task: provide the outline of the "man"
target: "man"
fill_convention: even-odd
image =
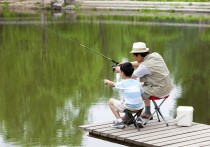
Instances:
[[[172,89],[172,84],[170,78],[170,73],[166,65],[164,60],[161,55],[155,52],[153,53],[149,53],[149,48],[147,48],[145,43],[141,42],[135,42],[137,43],[133,43],[133,47],[131,52],[129,53],[132,53],[135,60],[134,62],[131,62],[132,66],[137,68],[134,72],[131,77],[134,78],[140,78],[140,82],[143,82],[143,85],[142,85],[144,92],[142,95],[145,105],[145,110],[141,117],[147,119],[151,116],[150,106],[150,102],[149,97],[151,96],[155,96],[161,98],[166,96],[169,95]],[[116,67],[116,72],[118,72],[120,67]]]

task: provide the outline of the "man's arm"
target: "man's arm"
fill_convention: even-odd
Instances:
[[[134,62],[129,62],[131,63],[133,67],[138,67],[139,65],[140,64],[136,61],[132,61]],[[118,73],[120,72],[120,65],[119,67],[120,64],[114,68],[115,72]]]
[[[132,74],[131,78],[135,78],[134,79],[139,77],[137,76],[133,74]]]
[[[139,65],[140,64],[136,61],[132,61],[134,62],[129,62],[131,63],[133,67],[138,67]]]
[[[151,74],[151,72],[148,68],[143,65],[141,65],[133,72],[132,77],[133,78],[142,77],[148,74]]]

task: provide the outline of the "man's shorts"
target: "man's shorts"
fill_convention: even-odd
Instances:
[[[150,95],[144,92],[144,93],[141,94],[143,100],[147,100],[150,96]]]
[[[116,111],[120,112],[124,112],[125,109],[128,109],[132,111],[134,110],[138,110],[142,108],[143,108],[143,106],[139,108],[133,108],[127,107],[123,101],[120,101],[115,99],[114,102],[114,106],[116,110]]]

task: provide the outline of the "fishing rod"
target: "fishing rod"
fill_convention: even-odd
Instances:
[[[58,34],[58,33],[50,29],[46,28],[47,30],[52,32],[58,35],[67,39],[76,44],[81,46],[82,47],[87,49],[93,52],[94,53],[95,53],[111,61],[116,64],[112,66],[112,68],[114,71],[113,67],[119,64],[120,63],[115,60],[110,58],[111,57],[106,56],[101,53],[98,52],[91,48],[84,45],[77,41],[76,41],[70,37],[65,35]]]
[[[91,48],[84,45],[70,38],[68,39],[70,40],[76,44],[80,45],[80,46],[85,48],[103,57],[111,61],[117,65],[118,64],[120,63],[116,61],[115,60],[110,58],[110,57],[104,55],[96,51]]]

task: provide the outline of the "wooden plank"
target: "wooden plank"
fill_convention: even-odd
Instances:
[[[129,132],[125,134],[115,133],[117,134],[111,134],[113,135],[117,135],[117,139],[120,140],[124,141],[126,138],[133,136],[139,135],[143,135],[149,133],[155,132],[161,130],[165,130],[167,126],[160,125],[156,124],[158,125],[148,126],[146,126],[139,131],[141,132],[136,132],[131,134],[130,132]],[[172,122],[169,127],[172,128],[172,125],[173,127],[175,123],[173,121],[173,125]]]
[[[161,138],[157,140],[153,140],[145,142],[148,144],[151,144],[159,146],[168,145],[180,142],[182,142],[184,138],[184,141],[188,141],[189,138],[189,140],[193,139],[190,137],[199,138],[201,134],[203,134],[210,133],[210,128],[206,129],[208,130],[203,130],[199,131],[201,130],[194,132],[181,134],[168,137]]]
[[[125,131],[123,132],[127,131],[126,132],[129,130],[133,130],[136,128],[134,127],[128,127],[124,129],[121,129],[113,128],[110,126],[105,128],[104,127],[100,128],[97,128],[92,131],[93,134],[95,134],[103,136],[107,136],[111,133],[116,132],[122,131],[120,132]]]
[[[178,143],[186,142],[190,143],[188,142],[191,142],[191,140],[200,140],[202,138],[209,138],[206,140],[209,140],[210,134],[201,134],[199,135],[186,137],[177,139],[173,142],[175,144],[168,144],[167,142],[167,145],[164,145],[165,146],[171,146]],[[159,144],[155,144],[153,145],[163,146]],[[197,144],[197,141],[196,142]]]
[[[84,125],[79,126],[79,128],[83,129],[83,130],[88,132],[94,128],[94,127],[99,128],[100,128],[100,126],[104,127],[102,126],[109,124],[110,125],[114,122],[108,121],[110,122],[105,122],[96,124],[92,124]],[[152,120],[149,122],[153,123],[151,122],[156,121],[158,120]]]
[[[134,144],[141,145],[148,145],[148,143],[147,142],[155,139],[158,140],[156,139],[164,138],[176,135],[179,135],[185,133],[189,133],[200,130],[206,129],[206,126],[201,124],[197,125],[196,125],[189,127],[178,127],[174,129],[168,130],[167,130],[160,132],[155,133],[144,136],[144,138],[140,138],[138,137],[134,138],[130,138],[128,139],[133,140]]]
[[[79,128],[84,129],[85,128],[97,126],[108,124],[109,124],[113,123],[109,121],[110,122],[104,122],[95,124],[91,124],[83,125],[79,126]]]
[[[78,127],[82,129],[96,126],[107,125],[105,124],[110,124],[114,123],[111,121],[107,121],[109,122],[105,122],[94,124],[92,124],[82,125]],[[154,117],[154,119],[149,121],[148,124],[152,123],[156,121],[157,121],[157,117]],[[175,120],[172,118],[168,118],[168,120],[173,121]],[[143,120],[145,120],[144,118]]]
[[[133,127],[134,128],[127,131],[122,131],[124,132],[120,131],[121,132],[117,131],[119,132],[113,132],[108,135],[109,138],[113,138],[117,139],[118,136],[122,134],[130,134],[134,133],[139,132],[137,128]]]
[[[210,140],[208,141],[196,143],[192,145],[191,143],[191,145],[187,145],[184,147],[210,147]]]
[[[100,125],[89,127],[83,129],[88,132],[93,132],[93,130],[100,128],[110,128],[110,124],[105,124],[104,125]]]
[[[192,132],[196,130],[194,129],[201,130],[205,128],[203,125],[196,125],[193,127],[183,129],[183,127],[178,127],[174,129],[168,130],[164,130],[160,132],[154,133],[151,135],[151,134],[146,136],[143,138],[135,137],[137,138],[130,138],[128,139],[132,139],[134,143],[135,144],[148,145],[147,141],[148,143],[148,141],[157,140],[162,138],[166,138],[168,137],[177,135],[182,134],[188,132]]]
[[[168,147],[187,146],[196,146],[194,147],[202,146],[202,147],[206,146],[210,146],[210,126],[208,125],[201,124],[197,123],[192,123],[194,124],[190,127],[183,127],[177,126],[175,120],[173,119],[168,119],[169,126],[167,127],[163,121],[161,122],[157,122],[157,120],[153,120],[149,121],[147,125],[140,129],[140,131],[133,125],[131,125],[123,129],[112,128],[111,126],[112,122],[108,122],[96,124],[92,124],[80,126],[83,130],[89,132],[90,135],[94,135],[98,137],[100,136],[106,139],[118,142],[132,145],[149,146],[154,147],[159,146],[157,147],[164,146]]]
[[[116,131],[116,128],[113,128],[109,126],[110,127],[102,128],[95,129],[91,132],[94,134],[96,134],[101,135],[103,132],[108,130],[109,131],[113,131],[111,130]]]
[[[102,135],[106,134],[106,136],[108,136],[110,138],[115,138],[118,136],[112,134],[119,134],[117,133],[122,134],[136,132],[139,130],[134,126],[130,126],[128,127],[127,127],[123,129],[115,129],[115,131],[110,131],[112,132],[107,131],[103,132]]]
[[[91,127],[92,131],[91,133],[99,135],[106,137],[109,136],[110,138],[114,138],[116,137],[109,134],[113,133],[117,133],[121,132],[123,134],[125,134],[124,131],[122,131],[122,129],[113,128],[110,126],[108,127],[98,127],[92,128]],[[131,131],[131,132],[135,132],[138,131],[137,128],[133,127],[135,126],[133,125],[130,126],[123,129],[127,131],[125,132],[128,133]],[[154,124],[154,122],[158,123],[157,120],[153,120],[150,122],[153,122]],[[172,120],[171,120],[172,122],[174,121]]]
[[[192,138],[192,140],[179,143],[177,143],[172,145],[164,146],[167,147],[182,147],[188,145],[189,146],[190,145],[194,145],[196,143],[201,143],[207,141],[209,141],[210,137],[209,135],[204,138],[201,138],[193,140]]]
[[[178,128],[177,127],[176,125],[171,125],[167,127],[166,126],[162,127],[153,127],[153,129],[149,129],[145,130],[147,129],[140,131],[142,132],[139,132],[131,134],[127,134],[119,136],[118,137],[119,140],[121,140],[121,138],[125,138],[123,139],[127,142],[134,143],[132,142],[136,139],[142,138],[141,134],[142,135],[146,136],[144,135],[151,137],[155,135],[154,133],[160,132],[161,135],[163,132],[164,131],[174,129]]]
[[[125,134],[134,132],[138,132],[138,129],[134,127],[130,128],[129,130],[127,129],[122,129],[117,131],[107,132],[103,132],[102,135],[106,134],[106,136],[112,139],[116,139],[117,141],[116,137],[118,136],[114,135],[112,135],[116,133]]]
[[[113,133],[117,133],[122,132],[120,133],[125,134],[125,131],[127,133],[131,131],[131,132],[134,131],[138,131],[137,128],[136,129],[133,125],[128,127],[127,127],[123,129],[111,128],[113,127],[105,128],[101,128],[93,130],[93,134],[100,134],[102,136],[107,137],[111,134]]]

